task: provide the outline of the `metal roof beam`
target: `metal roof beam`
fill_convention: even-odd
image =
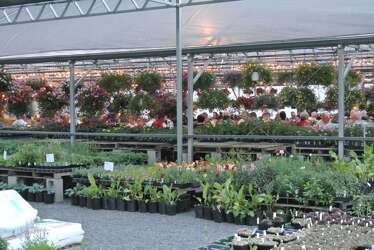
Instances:
[[[164,9],[169,8],[193,6],[197,5],[214,4],[225,2],[240,1],[242,0],[191,0],[179,3],[177,0],[146,0],[141,4],[139,0],[65,0],[48,1],[16,0],[12,0],[19,4],[10,4],[11,1],[7,4],[0,5],[0,26],[28,23],[66,19],[115,14],[149,10]],[[63,9],[62,13],[58,14],[56,10]],[[87,10],[84,10],[83,6],[88,6]],[[53,15],[51,17],[51,10]]]

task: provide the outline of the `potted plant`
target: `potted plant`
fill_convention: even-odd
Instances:
[[[55,192],[56,191],[47,189],[43,194],[44,194],[44,203],[47,204],[53,204],[55,200]]]
[[[126,198],[127,200],[127,209],[129,212],[133,212],[138,211],[138,202],[143,199],[143,193],[142,182],[140,179],[136,179],[134,183],[132,184],[128,184],[126,189],[128,189],[126,191],[128,194]]]
[[[82,189],[83,187],[79,184],[76,185],[76,186],[72,188],[66,189],[64,193],[67,197],[71,198],[71,204],[75,206],[79,206],[80,204],[80,198],[82,194]]]
[[[119,196],[120,187],[120,183],[117,179],[117,181],[112,181],[111,186],[107,189],[104,191],[103,204],[104,209],[113,210],[117,209],[116,208],[116,201]]]
[[[200,201],[201,204],[203,204],[203,218],[205,219],[212,220],[212,213],[211,209],[212,201],[212,190],[211,185],[210,183],[206,183],[201,185],[203,190],[202,194],[202,198]]]
[[[147,185],[145,188],[145,193],[147,194],[149,201],[148,207],[148,211],[151,213],[157,213],[158,211],[158,203],[160,199],[161,194],[160,193],[157,189],[157,188],[150,185]]]
[[[177,191],[173,190],[172,187],[169,187],[165,185],[163,185],[162,190],[162,196],[163,194],[166,210],[166,214],[169,215],[175,215],[177,211],[177,206],[176,204],[179,199],[180,195]]]
[[[34,183],[30,188],[29,186],[27,199],[28,201],[43,202],[43,192],[45,191],[44,186],[36,183]]]
[[[90,186],[86,187],[83,188],[82,192],[87,198],[87,207],[91,209],[97,210],[102,208],[102,191],[96,184],[96,182],[92,174],[89,174],[88,177],[90,184]]]

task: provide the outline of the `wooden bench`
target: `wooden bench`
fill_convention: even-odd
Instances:
[[[44,171],[39,169],[31,169],[33,168],[27,169],[25,168],[19,169],[15,167],[14,168],[0,167],[0,176],[6,177],[9,185],[15,184],[24,183],[24,179],[28,179],[41,180],[45,181],[45,185],[47,189],[54,190],[55,192],[55,202],[59,202],[63,201],[64,187],[64,181],[63,177],[67,176],[71,177],[72,173],[71,171],[65,172],[60,171],[55,173],[49,170]]]

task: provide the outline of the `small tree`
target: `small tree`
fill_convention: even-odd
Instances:
[[[109,100],[109,94],[103,89],[100,86],[96,85],[89,85],[81,89],[77,96],[78,104],[77,106],[79,107],[81,113],[88,118],[96,118],[100,116],[103,112],[107,105]]]
[[[32,95],[33,91],[31,87],[27,85],[25,81],[15,81],[11,87],[11,89],[9,93],[8,108],[9,112],[17,116],[28,114],[31,112],[30,106],[32,101]]]

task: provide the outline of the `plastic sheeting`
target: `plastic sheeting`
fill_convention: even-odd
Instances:
[[[243,0],[243,1],[188,7],[183,8],[183,41],[184,47],[210,45],[224,45],[255,42],[344,35],[374,33],[374,4],[372,0],[310,0],[306,1],[294,0]],[[121,14],[35,23],[6,26],[0,27],[0,57],[44,52],[74,50],[138,49],[146,49],[175,47],[175,9],[164,9],[162,10],[144,11]]]
[[[80,244],[82,241],[84,236],[84,232],[81,225],[78,223],[73,223],[65,222],[54,220],[40,220],[34,224],[32,228],[29,228],[27,236],[23,234],[7,239],[8,245],[8,250],[22,250],[25,243],[27,239],[32,240],[42,239],[47,241],[54,246],[59,249],[71,245]]]
[[[6,191],[0,191],[0,237],[4,238],[24,232],[24,231],[28,226],[32,225],[37,217],[37,210],[33,209],[16,191],[12,190],[8,190]]]

